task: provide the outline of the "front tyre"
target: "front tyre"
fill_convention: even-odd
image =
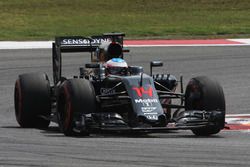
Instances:
[[[14,95],[15,113],[16,119],[19,125],[23,128],[40,128],[44,129],[48,127],[50,122],[49,120],[44,118],[49,116],[51,112],[50,89],[50,85],[49,80],[46,74],[34,73],[27,73],[29,74],[24,74],[20,75],[16,81],[15,86]]]
[[[221,132],[219,131],[224,128],[225,120],[225,100],[223,90],[222,88],[217,81],[211,79],[205,76],[199,76],[201,77],[196,77],[191,79],[187,86],[185,94],[185,109],[188,110],[200,110],[216,112],[219,111],[221,112],[223,116],[221,118],[217,119],[213,122],[214,124],[215,125],[211,125],[201,128],[193,129],[192,131],[195,135],[200,136],[207,136]]]
[[[61,129],[63,133],[67,136],[71,136],[82,135],[80,136],[88,135],[88,130],[86,126],[82,124],[84,114],[92,113],[96,111],[96,101],[95,92],[92,85],[89,80],[83,79],[71,79],[64,81],[64,82],[60,88],[59,93],[57,105],[57,109],[60,129]]]

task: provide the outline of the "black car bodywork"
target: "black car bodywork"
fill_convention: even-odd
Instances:
[[[64,134],[69,136],[76,135],[85,135],[102,131],[129,132],[162,132],[170,130],[191,129],[195,135],[209,135],[217,133],[224,128],[225,116],[225,103],[224,94],[221,86],[216,81],[204,76],[195,77],[191,79],[186,88],[185,93],[183,89],[182,76],[178,82],[175,76],[168,74],[158,74],[152,75],[152,68],[163,65],[162,61],[152,61],[150,64],[150,75],[144,73],[142,67],[136,66],[129,66],[127,74],[122,76],[118,75],[107,75],[103,62],[115,57],[123,58],[123,53],[129,50],[123,47],[123,40],[124,34],[120,33],[110,33],[99,36],[93,36],[88,38],[82,37],[58,37],[53,44],[52,54],[53,64],[53,75],[54,83],[52,87],[46,74],[21,74],[15,84],[15,111],[17,120],[21,127],[28,127],[47,128],[50,121],[58,123],[60,128]],[[69,79],[61,75],[62,67],[62,52],[91,52],[91,63],[87,64],[79,69],[79,74]],[[179,84],[181,92],[174,92]]]

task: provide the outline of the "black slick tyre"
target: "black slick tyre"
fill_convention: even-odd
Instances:
[[[48,128],[50,122],[48,119],[44,119],[49,116],[51,112],[50,89],[50,85],[49,80],[46,74],[36,73],[27,73],[29,74],[25,74],[19,75],[19,76],[15,83],[14,96],[15,113],[16,119],[19,125],[23,128],[39,128],[44,129]]]
[[[95,93],[94,89],[92,85],[89,80],[83,79],[71,79],[64,81],[64,82],[60,88],[59,93],[59,95],[57,99],[57,110],[60,128],[65,135],[68,136],[85,136],[89,134],[88,130],[86,126],[81,124],[77,126],[77,122],[80,123],[82,122],[84,118],[82,116],[85,114],[92,113],[96,111],[96,100]]]
[[[225,100],[223,90],[222,88],[217,81],[211,79],[205,76],[199,76],[201,77],[196,77],[191,79],[187,86],[185,94],[185,109],[188,110],[214,111],[218,111],[222,112],[222,117],[214,122],[216,124],[212,126],[207,126],[203,128],[193,129],[192,131],[195,135],[200,136],[207,136],[221,132],[219,131],[224,128],[225,120]]]

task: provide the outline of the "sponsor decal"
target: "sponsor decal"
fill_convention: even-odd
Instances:
[[[141,107],[142,112],[144,113],[148,113],[153,111],[156,110],[157,107]]]
[[[142,113],[145,115],[157,115],[159,113],[155,112],[150,113],[152,112],[150,112],[148,113]]]
[[[77,39],[64,39],[61,41],[61,45],[90,45],[90,41],[92,45],[93,44],[100,44],[104,42],[110,42],[112,41],[108,38],[104,38],[92,39],[92,40],[84,38],[77,38],[79,39],[75,38]]]
[[[135,99],[135,103],[143,104],[141,105],[144,107],[141,107],[142,112],[150,112],[154,111],[157,107],[152,107],[153,105],[153,103],[158,103],[158,100],[156,99]]]
[[[153,111],[157,109],[157,107],[154,107],[154,103],[158,103],[158,99],[135,99],[135,103],[137,104],[141,104],[142,105],[141,110],[143,113],[148,113]]]
[[[80,45],[89,44],[90,41],[87,39],[63,39],[61,43],[63,45]]]
[[[158,120],[158,116],[156,115],[146,115],[147,119],[152,120]]]
[[[145,87],[133,87],[132,89],[136,91],[137,95],[140,97],[142,97],[143,94],[148,95],[150,97],[154,96],[153,95],[153,90],[151,86],[149,86],[149,88],[147,90],[143,88]]]
[[[100,89],[100,93],[101,95],[114,94],[115,92],[114,88],[113,90],[110,88],[102,88]]]
[[[158,103],[158,99],[135,99],[135,103]]]

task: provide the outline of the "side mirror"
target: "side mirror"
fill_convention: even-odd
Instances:
[[[99,68],[100,66],[100,64],[85,64],[85,68]]]
[[[152,76],[152,67],[162,67],[163,66],[163,62],[161,61],[151,61],[150,64],[150,76]]]

